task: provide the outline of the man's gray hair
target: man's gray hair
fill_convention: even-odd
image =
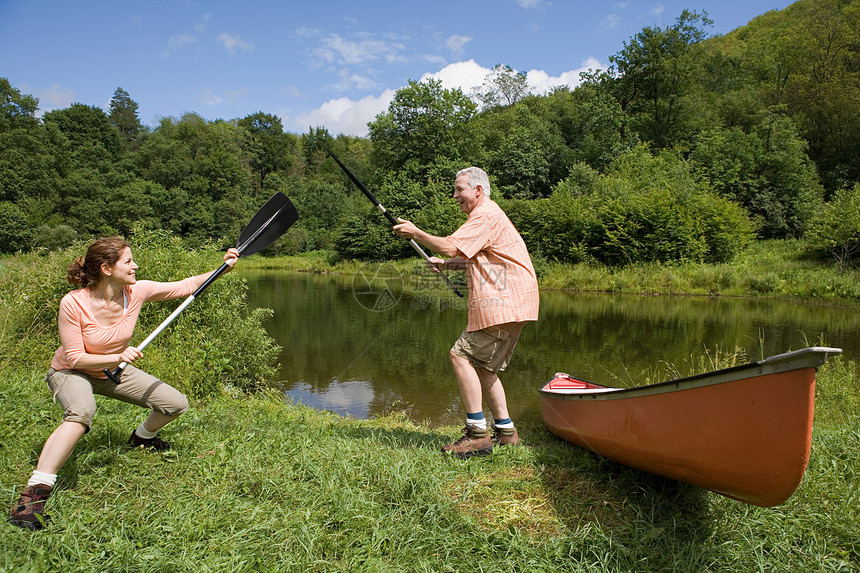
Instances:
[[[487,173],[481,168],[472,166],[461,170],[457,172],[455,179],[460,177],[462,175],[467,175],[467,180],[470,187],[475,188],[479,185],[482,187],[483,193],[487,198],[490,198],[491,190],[489,179]]]

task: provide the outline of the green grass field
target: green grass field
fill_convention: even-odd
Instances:
[[[799,490],[784,504],[774,508],[756,508],[698,488],[623,467],[560,441],[541,427],[520,427],[524,445],[499,449],[490,457],[462,461],[445,458],[438,449],[457,434],[457,428],[428,429],[400,415],[360,421],[285,403],[277,392],[215,397],[199,403],[162,433],[174,446],[164,454],[131,449],[124,442],[144,414],[138,408],[108,400],[100,401],[96,423],[63,470],[47,508],[53,519],[47,529],[31,533],[4,523],[0,543],[0,571],[451,571],[545,572],[594,571],[859,571],[860,567],[860,410],[854,364],[832,359],[819,373],[818,409],[810,464]],[[61,417],[40,376],[5,371],[1,379],[0,492],[10,508],[36,462],[42,443]]]

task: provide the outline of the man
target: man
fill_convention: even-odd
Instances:
[[[458,172],[455,179],[453,197],[468,216],[467,221],[449,237],[438,237],[421,230],[409,221],[400,219],[393,231],[401,237],[412,239],[448,259],[433,257],[429,260],[437,270],[466,268],[469,290],[466,328],[452,348],[449,354],[467,416],[463,436],[452,444],[443,447],[442,451],[461,458],[491,454],[494,441],[500,445],[519,444],[519,436],[508,412],[504,388],[497,374],[507,366],[525,322],[538,320],[539,298],[536,276],[524,241],[503,211],[490,197],[490,186],[487,174],[481,168],[469,167]],[[494,418],[492,439],[483,414],[484,394]]]

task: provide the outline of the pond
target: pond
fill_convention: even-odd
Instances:
[[[394,411],[406,411],[411,419],[434,426],[461,424],[465,417],[447,353],[465,325],[465,302],[442,288],[411,294],[404,293],[402,277],[379,281],[376,277],[319,275],[280,271],[243,271],[249,285],[249,306],[272,308],[275,314],[265,327],[283,349],[280,356],[280,383],[288,400],[356,418],[370,418]],[[818,344],[843,348],[846,359],[856,361],[860,353],[860,312],[852,309],[773,300],[709,297],[624,295],[541,292],[540,321],[526,325],[510,366],[501,375],[514,421],[536,423],[542,421],[538,389],[559,370],[599,383],[618,386],[643,384],[689,374],[704,359],[708,365],[741,347],[752,362],[763,357]]]

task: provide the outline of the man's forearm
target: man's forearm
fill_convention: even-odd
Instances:
[[[451,258],[445,259],[443,267],[446,270],[465,270],[470,261],[462,257],[455,257]]]
[[[459,253],[458,249],[446,238],[433,235],[419,229],[415,236],[416,241],[425,247],[447,258],[456,257]]]

